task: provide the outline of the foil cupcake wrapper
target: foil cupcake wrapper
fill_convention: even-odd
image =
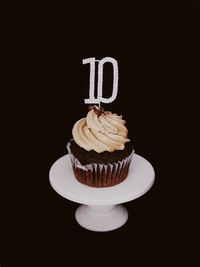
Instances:
[[[68,143],[67,147],[70,157],[74,173],[75,176],[78,181],[86,185],[94,187],[106,187],[115,185],[120,183],[127,177],[130,165],[134,151],[127,157],[124,159],[115,163],[111,164],[107,164],[93,163],[85,165],[82,165],[76,157],[72,154],[70,149],[70,145]]]

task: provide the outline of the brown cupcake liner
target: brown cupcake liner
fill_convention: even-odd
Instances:
[[[132,158],[134,152],[133,152],[126,158],[122,160],[112,164],[105,164],[93,163],[86,165],[82,165],[79,161],[71,152],[69,147],[68,145],[68,149],[70,156],[75,177],[80,183],[93,187],[107,187],[116,185],[124,181],[128,174],[129,168]]]

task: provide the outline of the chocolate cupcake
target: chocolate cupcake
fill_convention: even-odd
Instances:
[[[70,156],[75,177],[80,182],[86,185],[94,187],[106,187],[115,185],[121,183],[127,177],[133,153],[134,153],[133,147],[130,141],[127,137],[128,131],[125,125],[125,120],[120,116],[115,113],[112,113],[108,111],[104,111],[96,106],[91,106],[86,118],[83,118],[76,122],[73,128],[72,133],[73,139],[69,142],[67,146]]]

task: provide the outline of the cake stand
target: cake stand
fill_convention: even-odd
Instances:
[[[154,182],[154,178],[155,174],[152,165],[144,158],[134,153],[130,167],[128,177],[121,183],[112,187],[99,188],[89,187],[78,182],[74,176],[69,155],[66,155],[57,160],[52,166],[50,170],[50,184],[56,192],[65,198],[74,202],[82,204],[76,209],[75,217],[78,223],[83,227],[89,230],[101,232],[110,231],[118,228],[125,224],[128,218],[128,213],[125,207],[119,204],[131,201],[143,195],[150,189]]]

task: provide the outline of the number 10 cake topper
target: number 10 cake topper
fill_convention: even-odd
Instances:
[[[104,57],[104,58],[100,60],[96,60],[95,57],[90,57],[92,58],[87,58],[82,60],[82,64],[86,64],[90,63],[90,69],[89,90],[89,97],[88,99],[84,99],[85,104],[99,104],[99,107],[101,102],[104,103],[110,103],[114,101],[116,99],[118,91],[118,77],[119,79],[118,70],[118,64],[116,60],[114,58],[110,57]],[[113,82],[112,95],[108,98],[103,97],[103,67],[106,62],[107,64],[107,62],[112,64],[113,68]],[[95,62],[98,62],[97,89],[97,96],[95,99]]]

